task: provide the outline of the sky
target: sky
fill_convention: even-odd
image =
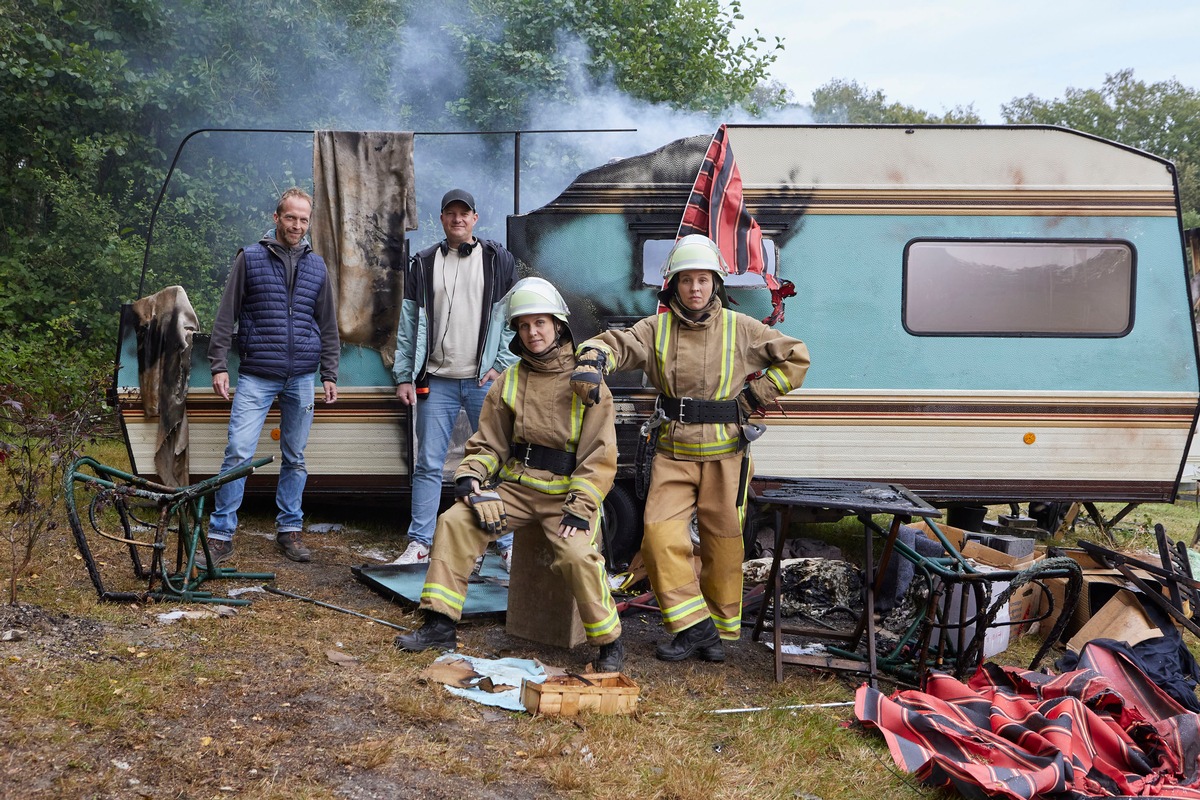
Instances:
[[[743,20],[736,33],[750,35],[754,27],[772,43],[777,35],[784,39],[785,49],[770,70],[773,77],[791,88],[796,102],[808,104],[813,90],[835,78],[855,81],[873,91],[883,90],[888,100],[935,113],[971,104],[986,123],[1002,123],[1001,104],[1030,94],[1043,99],[1063,98],[1066,88],[1100,88],[1106,75],[1131,67],[1136,79],[1149,83],[1175,78],[1189,88],[1200,89],[1200,2],[1148,0],[1009,0],[1005,2],[976,2],[968,0],[918,0],[911,2],[872,0],[742,0]]]

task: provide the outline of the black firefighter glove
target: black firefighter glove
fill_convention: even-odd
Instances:
[[[577,356],[575,371],[571,374],[570,384],[573,391],[581,400],[585,406],[591,406],[599,402],[600,396],[600,386],[603,381],[603,377],[606,364],[606,355],[601,351],[594,348],[587,348]]]
[[[736,399],[743,419],[747,419],[756,413],[761,414],[765,412],[765,407],[758,399],[755,395],[748,382]]]
[[[498,536],[507,532],[507,518],[503,502],[498,492],[494,491],[482,491],[477,494],[470,495],[468,499],[476,514],[481,528],[489,535]]]

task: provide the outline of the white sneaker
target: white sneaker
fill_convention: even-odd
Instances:
[[[401,555],[389,564],[396,565],[423,564],[428,564],[430,549],[419,542],[412,541]]]
[[[506,573],[511,573],[512,557],[512,547],[500,551],[500,555],[502,560],[503,567]]]

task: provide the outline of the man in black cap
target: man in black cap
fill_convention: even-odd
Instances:
[[[453,429],[461,410],[465,410],[473,432],[477,427],[483,400],[493,380],[518,359],[508,347],[514,333],[506,323],[504,298],[516,280],[515,259],[499,242],[473,237],[478,218],[474,196],[462,189],[452,189],[442,197],[440,218],[446,236],[442,241],[417,253],[412,259],[405,280],[393,373],[400,402],[415,408],[417,446],[412,481],[412,505],[407,548],[393,564],[427,564],[441,495],[443,471]],[[496,541],[506,569],[511,565],[512,534]]]

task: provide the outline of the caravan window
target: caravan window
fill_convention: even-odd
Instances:
[[[643,284],[662,287],[661,268],[676,240],[673,235],[668,238],[643,238],[641,250]],[[730,275],[726,281],[726,286],[741,287],[765,287],[765,282],[761,275],[748,273],[743,275]],[[764,236],[763,241],[766,254],[766,271],[770,274],[776,274],[776,249],[773,241]]]
[[[1136,253],[1131,243],[1124,241],[1065,240],[1057,241],[914,240],[907,245],[904,258],[903,324],[910,333],[920,335],[1120,337],[1130,332],[1133,322]]]

